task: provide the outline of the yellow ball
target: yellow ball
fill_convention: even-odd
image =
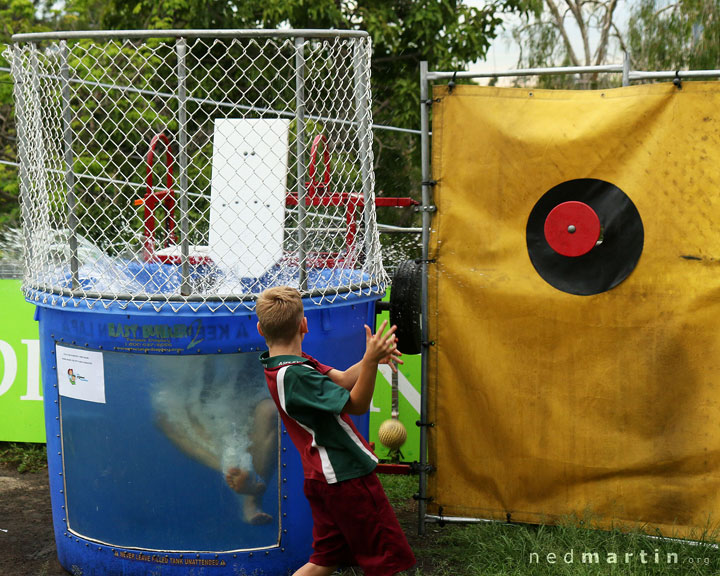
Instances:
[[[395,450],[401,447],[405,442],[407,438],[407,432],[403,424],[399,420],[393,419],[388,419],[381,424],[378,433],[378,438],[383,445],[392,450]]]

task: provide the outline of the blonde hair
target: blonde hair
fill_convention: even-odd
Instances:
[[[267,343],[270,344],[278,341],[285,342],[292,340],[300,325],[304,316],[304,309],[301,296],[297,289],[286,286],[279,286],[266,289],[258,298],[256,304],[256,312],[261,329]]]

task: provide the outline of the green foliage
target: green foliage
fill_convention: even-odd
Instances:
[[[29,0],[10,0],[0,2],[0,38],[5,43],[9,42],[10,38],[13,34],[23,33],[45,28],[36,18],[35,5]]]
[[[373,40],[372,71],[373,111],[375,123],[415,129],[419,128],[419,61],[428,60],[430,68],[460,70],[484,55],[500,24],[499,11],[523,8],[525,4],[519,0],[491,3],[481,9],[468,6],[460,0],[360,0],[356,2],[338,2],[334,0],[255,0],[251,1],[147,0],[111,0],[103,24],[111,28],[268,28],[285,27],[317,29],[366,29]],[[380,195],[419,197],[419,137],[414,135],[378,130],[374,132],[376,188]],[[410,224],[415,215],[410,210],[396,210],[386,216],[399,224]]]
[[[270,3],[234,1],[230,0],[113,0],[105,3],[106,7],[101,20],[101,27],[111,29],[222,29],[256,27],[261,18],[263,6]],[[94,3],[102,0],[82,0]]]
[[[102,88],[94,84],[131,86],[152,91],[166,91],[165,78],[173,74],[167,68],[169,58],[163,57],[174,50],[173,45],[157,41],[137,45],[118,41],[109,42],[99,45],[85,39],[72,52],[69,64],[77,77],[90,82],[78,87],[73,103],[75,111],[73,124],[75,173],[113,179],[118,182],[143,181],[145,177],[145,164],[142,159],[147,152],[150,139],[155,134],[175,128],[176,101],[159,107],[148,94]],[[133,211],[123,199],[141,198],[143,189],[125,188],[122,184],[108,185],[105,181],[83,178],[78,180],[75,190],[78,196],[81,234],[91,238],[121,238],[128,244],[127,230],[141,230],[141,210]],[[103,250],[113,253],[123,249],[123,244],[116,246],[102,245]],[[157,158],[164,158],[165,151],[163,145],[156,149]],[[157,174],[156,183],[161,187],[161,177]],[[156,167],[164,166],[164,162],[156,161]],[[89,146],[89,142],[101,144]]]
[[[633,10],[630,17],[628,33],[628,47],[634,69],[644,70],[673,70],[677,69],[712,70],[720,68],[720,0],[683,0],[670,4],[657,2],[656,0],[641,0]]]
[[[37,472],[45,468],[47,464],[46,448],[44,444],[20,443],[14,443],[0,442],[0,463],[15,469],[20,473],[33,472]]]
[[[7,44],[13,34],[47,30],[48,26],[37,18],[36,6],[29,0],[0,1],[0,42]],[[17,163],[17,156],[15,142],[15,124],[12,94],[13,84],[11,75],[6,72],[0,72],[0,162]],[[19,190],[17,168],[5,164],[0,164],[0,230],[19,226],[20,210],[17,198]],[[9,64],[3,55],[0,55],[0,67],[9,68]]]
[[[468,6],[461,0],[359,0],[355,2],[321,0],[68,0],[59,11],[49,0],[34,3],[29,0],[15,0],[0,6],[0,23],[5,42],[12,33],[60,29],[158,29],[179,28],[212,29],[288,27],[322,29],[326,28],[367,30],[373,41],[371,88],[375,123],[413,129],[419,128],[419,62],[427,59],[430,69],[461,70],[485,54],[500,25],[501,11],[534,9],[538,0],[497,0],[479,8]],[[87,86],[79,99],[80,109],[75,118],[75,140],[82,145],[87,133],[102,134],[109,146],[104,150],[84,150],[80,144],[76,152],[76,170],[115,180],[132,179],[152,133],[174,129],[174,109],[155,111],[149,96],[138,94],[110,94]],[[419,136],[412,134],[374,130],[375,187],[379,195],[420,197]],[[70,63],[82,78],[99,82],[112,78],[118,58],[132,60],[136,75],[125,79],[129,85],[167,91],[166,79],[174,77],[174,71],[162,69],[166,60],[151,51],[146,54],[133,53],[135,49],[117,43],[104,55],[91,52]],[[105,186],[89,181],[77,186],[88,222],[110,236],[122,222],[114,211],[96,212],[94,198],[111,193]],[[3,143],[0,159],[16,163],[14,120],[12,114],[10,78],[0,78],[0,137]],[[20,214],[17,204],[17,171],[0,165],[0,223],[17,223]],[[223,77],[223,55],[213,53],[222,46],[211,47],[200,65],[216,62],[206,68],[220,75],[199,88],[198,96],[218,100],[232,99],[228,78]],[[417,216],[412,210],[391,210],[383,214],[384,221],[404,225],[416,224]],[[248,74],[247,85],[234,87],[243,91],[244,101],[252,100],[253,80]],[[191,141],[188,155],[207,154],[205,143]],[[115,98],[111,112],[104,112],[105,98]],[[209,183],[209,174],[196,177]],[[264,55],[247,53],[247,59]]]
[[[374,123],[415,129],[419,127],[420,104],[419,97],[419,62],[425,60],[431,69],[446,70],[464,70],[468,64],[484,56],[500,24],[495,5],[480,10],[452,0],[421,2],[402,1],[386,2],[380,1],[358,2],[357,16],[372,37],[373,45],[372,73]],[[420,177],[419,136],[378,130],[374,132],[375,174],[378,196],[409,196],[419,199]],[[383,214],[383,221],[407,226],[419,219],[411,210],[393,210]]]

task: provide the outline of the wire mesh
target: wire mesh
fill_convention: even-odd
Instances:
[[[11,228],[0,231],[0,280],[7,279],[18,279],[22,278],[23,263],[22,262],[22,232],[18,229]]]
[[[291,284],[316,303],[383,292],[388,280],[382,264],[375,214],[369,77],[370,40],[364,35],[261,35],[255,31],[249,35],[153,37],[42,38],[18,41],[5,53],[12,64],[19,142],[21,201],[24,236],[24,289],[27,297],[64,305],[68,302],[160,308],[254,306],[254,299],[266,286]]]

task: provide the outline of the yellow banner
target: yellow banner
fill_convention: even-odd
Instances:
[[[550,91],[469,86],[435,87],[433,114],[433,177],[436,181],[429,286],[430,355],[429,360],[429,457],[437,471],[429,477],[430,513],[550,524],[575,514],[599,526],[658,528],[667,536],[692,537],[718,522],[720,514],[720,91],[720,84],[684,82],[680,90],[671,84],[637,86],[603,91]],[[527,240],[532,211],[559,184],[588,178],[620,189],[639,214],[641,254],[636,266],[613,288],[578,294],[556,288],[539,273]],[[597,212],[602,228],[593,269],[582,264],[589,258],[549,255],[564,265],[553,271],[571,286],[603,277],[609,268],[626,259],[628,236],[637,248],[638,236],[621,220],[627,208],[600,191],[599,200],[610,198]],[[585,202],[582,181],[561,200]],[[613,257],[604,258],[601,249],[616,247]]]

